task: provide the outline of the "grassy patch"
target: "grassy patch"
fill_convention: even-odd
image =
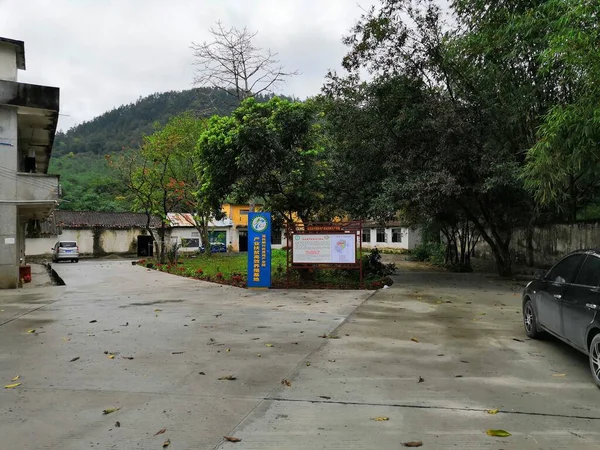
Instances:
[[[212,255],[180,256],[177,264],[158,264],[153,260],[141,260],[137,263],[146,267],[177,275],[196,279],[241,287],[245,287],[247,278],[247,253],[217,253]],[[291,270],[289,288],[321,289],[359,289],[360,287],[358,271],[337,270],[314,270],[309,281],[302,279],[298,271]],[[272,271],[272,288],[286,288],[287,284],[286,263],[286,250],[273,249],[271,257]],[[385,279],[380,276],[365,277],[364,284],[366,289],[380,289],[385,284],[391,284],[391,280]]]

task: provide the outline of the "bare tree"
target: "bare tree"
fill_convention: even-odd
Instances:
[[[240,101],[257,94],[266,93],[271,93],[273,89],[287,78],[297,74],[297,71],[286,72],[277,57],[277,53],[254,46],[253,41],[258,32],[251,32],[245,27],[241,30],[234,27],[226,29],[220,21],[209,30],[213,37],[213,41],[200,44],[192,43],[191,47],[194,53],[195,61],[193,65],[197,66],[194,84],[201,87],[211,87],[224,91]]]

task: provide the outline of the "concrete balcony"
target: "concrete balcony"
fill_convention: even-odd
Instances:
[[[45,174],[17,172],[17,189],[15,202],[19,208],[22,218],[27,219],[42,219],[48,216],[55,207],[59,199],[59,177]]]

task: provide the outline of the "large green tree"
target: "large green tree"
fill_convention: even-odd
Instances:
[[[579,211],[590,203],[599,202],[600,184],[600,89],[600,55],[597,50],[600,43],[600,4],[594,0],[548,0],[521,18],[523,28],[530,27],[540,21],[546,32],[546,41],[544,49],[539,55],[540,71],[555,81],[556,100],[542,120],[537,140],[528,152],[525,181],[542,204],[557,204],[567,210],[569,218],[576,219]]]
[[[164,262],[172,243],[167,241],[167,231],[169,227],[168,212],[187,212],[192,214],[195,220],[192,224],[202,232],[202,236],[207,236],[207,226],[213,211],[199,195],[200,183],[194,170],[196,162],[196,143],[204,128],[204,122],[189,114],[172,117],[164,127],[157,126],[155,133],[145,137],[143,145],[138,148],[109,159],[111,164],[120,174],[128,190],[132,203],[132,209],[147,214],[147,229],[157,243],[158,261]],[[151,225],[152,216],[161,218],[161,226],[155,230]]]
[[[351,48],[343,63],[351,76],[343,78],[332,74],[325,91],[338,109],[354,100],[354,118],[368,112],[373,119],[370,123],[366,117],[346,126],[340,120],[334,128],[341,138],[337,140],[348,159],[356,152],[365,159],[380,161],[384,169],[379,171],[381,192],[375,204],[387,208],[416,210],[436,221],[448,216],[440,204],[459,210],[488,244],[495,258],[500,275],[510,275],[512,255],[510,245],[513,229],[517,226],[531,226],[543,213],[525,188],[522,177],[526,151],[537,143],[537,131],[544,118],[562,95],[557,86],[561,80],[558,74],[545,70],[540,58],[547,48],[547,32],[543,21],[526,20],[546,2],[530,0],[500,2],[489,0],[456,0],[451,3],[452,23],[444,23],[442,11],[435,1],[381,0],[379,5],[364,14],[345,41]],[[370,83],[360,83],[358,76],[364,68],[372,74]],[[373,141],[361,146],[364,136],[371,136]]]
[[[295,213],[302,221],[310,221],[324,214],[329,203],[326,194],[326,186],[331,178],[323,135],[321,114],[317,103],[311,101],[303,102],[291,102],[275,98],[265,103],[260,103],[252,98],[246,100],[228,117],[213,117],[199,140],[198,149],[201,161],[198,174],[204,181],[204,189],[218,197],[231,196],[244,200],[261,199],[266,209],[272,211],[285,221],[291,222]]]

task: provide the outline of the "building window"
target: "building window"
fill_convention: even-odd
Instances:
[[[403,234],[401,229],[399,228],[397,228],[392,230],[392,242],[395,243],[401,243]]]
[[[199,248],[199,239],[197,238],[181,238],[181,247],[186,248]]]
[[[385,229],[377,229],[376,236],[376,242],[379,243],[384,243],[388,240],[385,238],[387,238],[386,234]]]
[[[371,232],[371,230],[369,229],[363,229],[362,232],[362,242],[365,243],[370,243],[371,241],[371,236],[370,238]]]
[[[281,230],[275,229],[273,229],[271,236],[271,244],[274,245],[281,245],[282,243],[282,235]]]

